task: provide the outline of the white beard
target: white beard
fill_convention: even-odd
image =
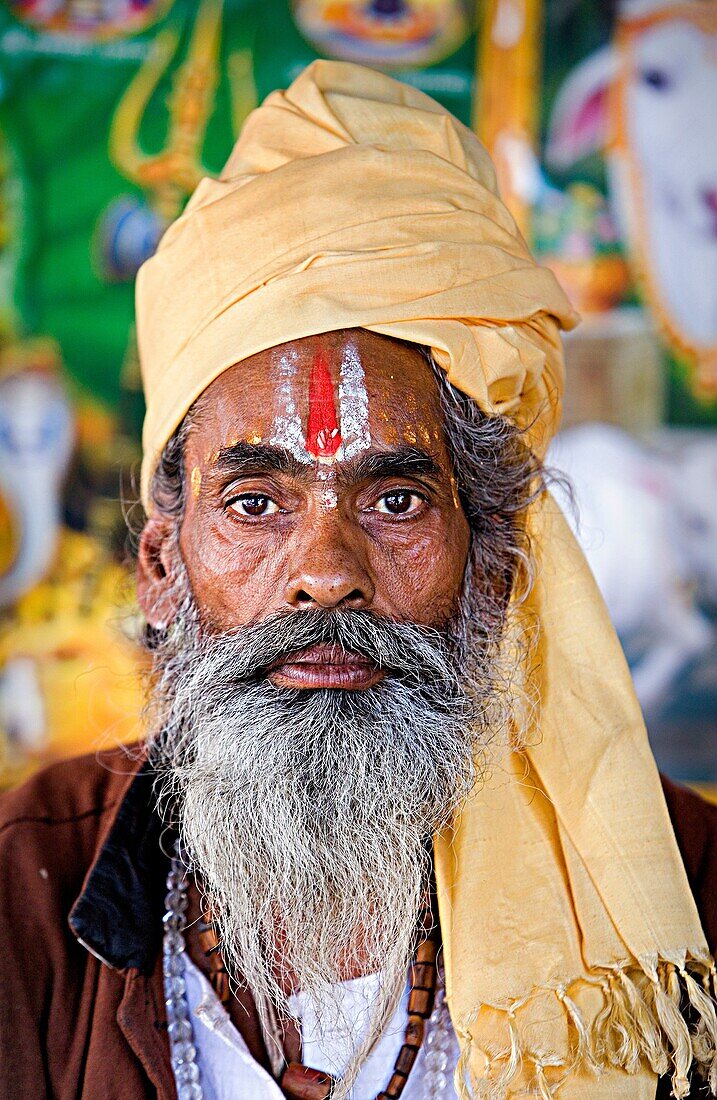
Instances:
[[[270,1003],[285,1013],[287,993],[297,987],[324,1001],[335,984],[362,973],[378,972],[382,985],[367,1041],[357,1053],[334,1095],[346,1096],[366,1052],[394,1010],[403,989],[416,937],[417,921],[430,879],[430,839],[446,823],[476,782],[476,755],[496,729],[494,663],[485,644],[482,667],[467,668],[465,638],[441,632],[382,620],[366,612],[307,612],[294,613],[220,637],[208,637],[192,622],[175,645],[156,690],[162,725],[152,744],[167,805],[172,805],[186,851],[218,927],[225,963],[235,981],[247,984],[262,1015]],[[327,640],[380,661],[388,675],[374,687],[355,692],[332,689],[299,692],[277,688],[256,672],[278,656]]]

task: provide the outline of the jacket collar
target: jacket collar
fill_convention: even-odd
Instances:
[[[165,880],[174,836],[160,818],[154,786],[155,773],[144,756],[130,780],[97,856],[86,877],[82,892],[75,903],[69,917],[70,927],[82,944],[108,966],[118,969],[136,968],[146,973],[150,972],[161,943]]]

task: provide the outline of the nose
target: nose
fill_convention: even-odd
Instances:
[[[372,603],[375,591],[363,543],[363,533],[352,526],[344,528],[345,521],[337,512],[314,520],[295,534],[296,540],[289,576],[284,593],[285,602],[294,609],[366,608]]]

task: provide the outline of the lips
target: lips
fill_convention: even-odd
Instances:
[[[344,650],[340,646],[328,644],[318,644],[293,653],[274,662],[268,669],[268,678],[277,687],[305,689],[337,688],[347,690],[362,690],[372,686],[383,678],[384,673],[375,663],[362,655]]]

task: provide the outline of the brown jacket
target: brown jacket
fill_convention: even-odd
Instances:
[[[168,1049],[161,974],[161,921],[170,841],[153,809],[152,779],[138,758],[115,751],[55,764],[0,800],[0,1100],[109,1100],[176,1099]],[[666,797],[689,877],[712,951],[717,947],[717,810],[687,790],[665,781]],[[658,1094],[669,1096],[668,1086]]]

